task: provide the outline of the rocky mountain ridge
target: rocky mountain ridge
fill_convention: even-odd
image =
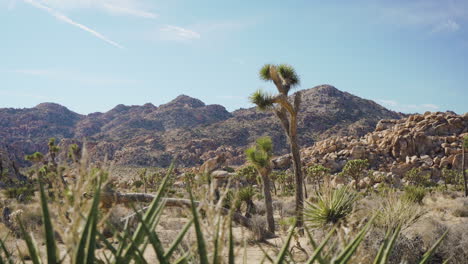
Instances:
[[[119,105],[107,112],[82,115],[75,113],[60,105],[49,103],[45,103],[29,109],[0,109],[0,142],[8,145],[16,158],[37,151],[46,152],[48,138],[53,137],[59,139],[61,149],[66,150],[68,145],[75,143],[82,145],[85,141],[90,158],[94,161],[107,159],[122,165],[151,166],[168,166],[176,155],[179,166],[195,166],[222,152],[227,154],[229,164],[243,164],[243,150],[259,136],[268,135],[273,138],[276,154],[283,154],[288,152],[286,139],[277,119],[272,113],[260,112],[254,108],[240,109],[230,113],[222,105],[205,105],[202,101],[185,95],[181,95],[169,103],[158,106],[149,103],[141,106],[131,106]],[[341,91],[330,85],[322,85],[309,89],[302,90],[302,104],[299,116],[299,125],[300,145],[311,146],[315,141],[332,136],[361,136],[373,130],[378,121],[382,119],[398,119],[405,115],[388,110],[374,102]],[[25,164],[21,158],[17,158],[18,162]]]

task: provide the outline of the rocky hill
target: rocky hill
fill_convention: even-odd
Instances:
[[[182,95],[168,103],[157,107],[149,103],[142,106],[131,106],[119,105],[106,113],[93,113],[85,116],[77,114],[60,105],[47,103],[28,109],[0,109],[0,141],[8,144],[17,158],[36,151],[45,152],[48,138],[55,137],[61,140],[60,147],[65,150],[70,143],[81,144],[86,141],[87,149],[92,160],[102,160],[106,158],[122,165],[153,166],[167,166],[177,154],[179,166],[194,166],[221,152],[227,153],[230,164],[239,164],[243,162],[243,150],[259,136],[268,135],[274,139],[276,155],[287,153],[287,142],[281,127],[275,116],[271,113],[260,112],[254,108],[236,110],[230,113],[221,105],[207,105],[197,99]],[[302,90],[302,102],[299,124],[300,143],[304,146],[311,146],[315,141],[333,136],[361,136],[373,130],[380,119],[401,119],[402,114],[388,110],[372,101],[363,99],[337,89],[329,85],[321,85],[310,89]]]
[[[458,115],[452,112],[427,112],[423,114],[411,115],[407,118],[396,120],[382,120],[378,122],[375,130],[361,137],[351,136],[330,138],[316,143],[311,147],[302,150],[304,164],[322,164],[330,168],[334,172],[340,171],[348,159],[368,159],[372,169],[381,171],[392,172],[401,176],[411,168],[418,167],[430,173],[434,179],[438,179],[443,168],[461,169],[462,151],[461,145],[463,137],[468,136],[468,113]],[[466,155],[466,162],[468,165],[468,155]]]

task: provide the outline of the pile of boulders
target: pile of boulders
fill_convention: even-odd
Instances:
[[[311,147],[302,150],[302,154],[304,165],[315,164],[321,164],[331,169],[332,172],[339,172],[348,160],[359,159],[367,159],[370,164],[370,169],[383,172],[390,172],[401,177],[409,170],[416,167],[420,167],[425,171],[429,172],[434,180],[438,179],[443,168],[454,169],[461,169],[462,159],[462,142],[464,137],[468,135],[468,113],[458,115],[452,112],[427,112],[423,114],[411,115],[405,119],[395,120],[382,120],[378,123],[374,132],[369,133],[362,137],[334,137],[316,143]],[[465,163],[468,164],[468,155],[465,155]]]

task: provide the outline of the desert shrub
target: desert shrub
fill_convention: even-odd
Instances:
[[[285,202],[281,208],[280,212],[279,213],[281,217],[287,217],[294,216],[295,214],[295,203],[292,201],[288,201],[290,202]]]
[[[374,213],[377,214],[375,225],[384,229],[388,229],[395,230],[399,225],[403,229],[407,228],[416,222],[426,212],[418,204],[413,202],[406,199],[401,199],[395,192],[389,193],[386,196],[379,199],[378,206]]]
[[[455,209],[454,210],[452,214],[457,217],[468,217],[468,207],[466,206],[460,206]]]
[[[252,235],[251,239],[255,241],[262,241],[265,239],[266,235],[266,230],[264,227],[267,225],[265,216],[259,215],[255,215],[251,217],[252,229]]]
[[[412,168],[412,169],[407,172],[406,172],[404,177],[411,185],[420,186],[431,186],[432,184],[429,173],[424,173],[421,168]]]
[[[410,202],[421,204],[422,204],[423,200],[426,195],[427,191],[422,187],[412,186],[406,186],[404,190],[404,195],[403,193],[402,199],[407,201]]]
[[[369,165],[369,163],[367,159],[365,160],[358,159],[354,160],[349,160],[345,165],[340,175],[345,177],[349,177],[355,181],[355,188],[357,191],[360,179],[363,177],[365,171]]]
[[[354,204],[358,197],[357,193],[352,190],[349,187],[345,186],[338,189],[324,188],[320,191],[316,193],[315,202],[307,202],[304,211],[305,222],[312,227],[323,227],[327,225],[336,225],[352,212]]]

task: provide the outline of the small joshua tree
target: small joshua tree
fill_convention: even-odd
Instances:
[[[301,93],[297,92],[292,103],[288,99],[288,94],[293,87],[299,85],[300,81],[299,77],[292,66],[284,64],[279,65],[265,64],[260,71],[260,78],[266,81],[272,81],[275,85],[279,93],[276,95],[270,95],[260,90],[251,95],[250,99],[252,103],[256,104],[259,109],[264,111],[269,110],[274,111],[280,122],[289,140],[290,150],[292,155],[293,165],[293,169],[295,177],[296,192],[295,196],[296,202],[295,208],[296,212],[296,224],[300,229],[300,233],[303,225],[303,179],[297,132],[298,114],[301,101]]]
[[[361,178],[364,174],[364,171],[368,168],[369,164],[368,160],[357,159],[355,160],[349,160],[345,165],[341,173],[342,176],[347,176],[351,178],[355,181],[355,189],[358,190],[358,185]]]
[[[263,182],[263,187],[265,203],[268,228],[270,232],[274,233],[275,229],[273,214],[273,210],[271,192],[271,185],[269,176],[272,170],[271,167],[271,161],[273,146],[271,138],[267,137],[262,137],[257,139],[255,146],[252,147],[246,150],[246,154],[248,161],[254,165],[261,177]]]
[[[306,177],[310,179],[314,185],[316,190],[321,187],[320,184],[325,177],[330,173],[330,169],[327,168],[319,164],[317,164],[312,166],[311,166],[306,169],[307,176]]]

